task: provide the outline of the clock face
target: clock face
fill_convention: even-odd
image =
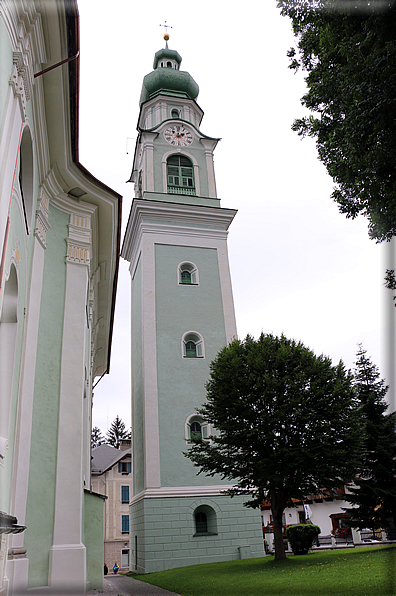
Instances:
[[[191,132],[186,129],[183,125],[174,125],[167,128],[164,132],[164,137],[168,143],[174,146],[187,146],[192,143],[193,139]]]

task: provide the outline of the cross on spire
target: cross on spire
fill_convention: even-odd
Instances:
[[[168,32],[167,29],[169,28],[173,28],[172,26],[168,25],[166,20],[165,19],[165,23],[164,25],[160,24],[159,26],[161,26],[165,27],[165,34],[169,33]]]

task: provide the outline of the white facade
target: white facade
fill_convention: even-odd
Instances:
[[[108,445],[102,445],[92,450],[92,491],[106,496],[105,505],[104,528],[104,562],[110,571],[116,562],[122,571],[128,571],[130,558],[129,551],[129,504],[132,491],[131,456],[130,442],[124,441],[122,449],[116,449]]]

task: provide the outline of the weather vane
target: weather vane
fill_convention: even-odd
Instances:
[[[169,28],[173,28],[172,26],[168,25],[166,19],[164,25],[160,24],[159,26],[165,27],[165,33],[163,37],[164,37],[165,41],[168,41],[169,39],[169,35],[167,29]]]

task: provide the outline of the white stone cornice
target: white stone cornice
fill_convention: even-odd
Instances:
[[[34,83],[34,72],[41,64],[46,62],[46,56],[44,38],[40,13],[36,12],[35,2],[26,2],[11,0],[2,0],[0,3],[0,12],[4,23],[11,41],[14,53],[18,55],[18,61],[17,68],[23,80],[26,97],[28,101],[32,95],[32,91]]]
[[[211,486],[166,487],[146,489],[133,497],[130,502],[131,505],[143,499],[152,498],[169,498],[192,497],[210,497],[224,495],[226,491],[232,488],[232,485],[215,485]]]
[[[181,245],[186,243],[198,246],[217,247],[226,242],[228,228],[236,214],[236,210],[205,207],[190,205],[181,205],[134,199],[122,249],[121,256],[130,262],[130,269],[132,276],[141,248],[143,237],[148,234],[155,237],[155,242]]]

